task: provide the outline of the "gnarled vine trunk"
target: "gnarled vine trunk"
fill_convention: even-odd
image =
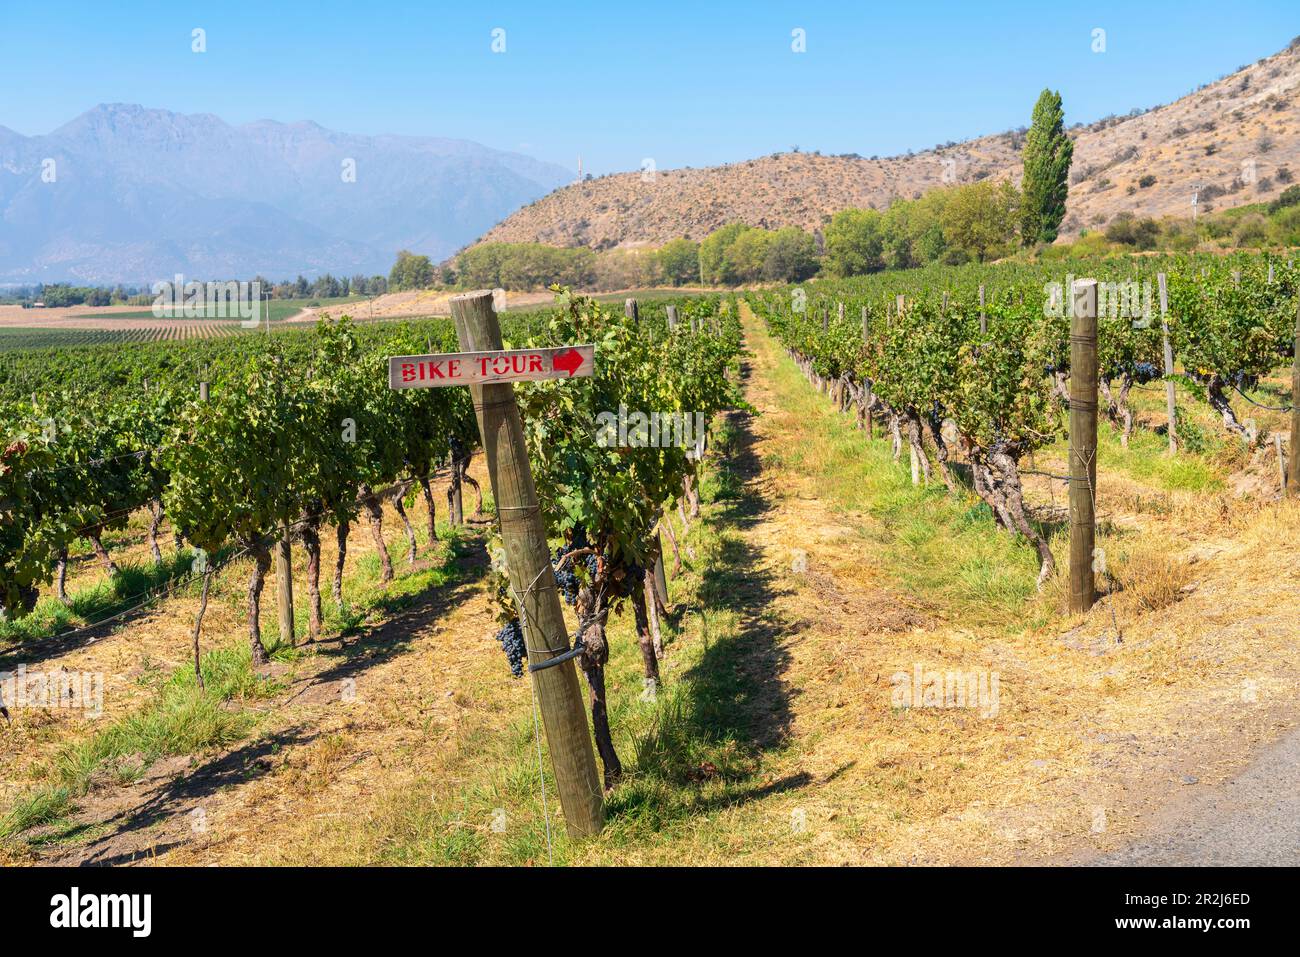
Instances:
[[[929,459],[922,440],[921,419],[917,413],[909,412],[904,415],[906,425],[908,442],[915,456],[916,465],[920,470],[923,482],[928,485],[931,479],[931,471]],[[917,477],[913,475],[914,485]]]
[[[657,659],[663,659],[664,651],[658,609],[658,602],[654,584],[654,577],[652,571],[648,569],[643,579],[643,585],[647,607],[647,614],[653,649]]]
[[[438,540],[436,525],[436,507],[431,484],[428,474],[418,477],[427,511],[427,526],[430,544]]]
[[[1128,448],[1134,425],[1134,419],[1128,399],[1133,382],[1132,374],[1125,372],[1120,376],[1120,386],[1117,393],[1112,390],[1110,382],[1103,378],[1099,380],[1099,388],[1105,399],[1108,418],[1119,431],[1122,448]]]
[[[605,668],[609,655],[605,629],[608,615],[607,609],[602,609],[597,613],[594,608],[594,600],[589,588],[584,587],[578,592],[577,607],[580,622],[590,620],[581,635],[585,647],[579,661],[589,686],[593,736],[602,763],[605,789],[613,789],[622,777],[623,769],[613,743],[609,721],[605,680]]]
[[[66,591],[66,585],[68,558],[68,550],[66,546],[60,549],[56,564],[55,583],[55,593],[58,600],[65,605],[70,605],[71,603]]]
[[[1258,439],[1258,431],[1252,428],[1248,428],[1238,420],[1224,391],[1224,382],[1216,375],[1203,381],[1206,387],[1208,402],[1215,411],[1219,413],[1227,431],[1253,447]]]
[[[362,507],[366,515],[382,568],[381,581],[386,584],[393,582],[394,574],[392,563],[384,540],[382,527],[383,517],[382,507],[377,498],[368,486],[363,485],[361,489]]]
[[[101,540],[102,527],[95,527],[88,531],[87,536],[98,559],[109,575],[114,578],[120,573],[120,569],[113,560]]]
[[[898,462],[901,456],[903,441],[899,416],[892,409],[888,409],[888,423],[892,441],[892,457],[894,462]]]
[[[161,564],[163,557],[158,542],[157,537],[163,514],[162,502],[156,499],[151,505],[151,519],[147,534],[147,539],[154,564]]]
[[[319,521],[312,519],[304,519],[300,532],[307,558],[308,611],[309,615],[308,630],[308,643],[320,640],[322,626],[322,614],[320,584],[321,546],[319,531]]]
[[[336,532],[337,551],[333,581],[332,594],[337,607],[341,610],[343,606],[342,587],[342,581],[347,552],[348,540],[350,529],[350,524],[347,520],[339,522]]]
[[[270,659],[261,638],[260,623],[260,603],[265,579],[271,565],[271,555],[269,549],[260,543],[250,549],[255,562],[250,576],[248,595],[248,622],[251,657],[254,666],[265,665]]]
[[[670,517],[670,512],[665,512],[658,526],[663,529],[669,540],[673,550],[674,558],[674,565],[673,572],[674,576],[680,575],[682,568],[680,549]]]
[[[648,685],[652,680],[657,688],[660,684],[660,674],[654,642],[651,633],[644,588],[634,587],[630,599],[633,607],[639,645],[643,661],[644,677]]]
[[[481,485],[469,473],[469,467],[473,456],[471,452],[461,461],[459,470],[462,483],[468,485],[474,490],[476,498],[476,506],[472,518],[479,519],[483,517],[483,494]]]
[[[417,557],[417,545],[415,532],[407,514],[404,504],[403,499],[406,490],[405,486],[400,486],[391,496],[392,505],[403,523],[409,547],[408,556],[408,564],[414,564]]]
[[[957,484],[948,463],[950,453],[942,434],[942,425],[937,425],[930,417],[923,417],[921,421],[922,427],[935,447],[937,463],[941,477],[949,491],[957,492]]]
[[[211,566],[205,566],[203,573],[203,581],[199,606],[192,635],[192,650],[195,675],[198,688],[203,691],[205,686],[201,668],[201,653],[200,640],[202,624],[208,602],[212,573]]]
[[[1024,537],[1036,547],[1040,561],[1040,571],[1037,581],[1038,588],[1055,572],[1055,562],[1049,544],[1029,520],[1023,498],[1023,491],[1017,463],[1014,457],[1004,449],[994,449],[972,458],[973,470],[983,469],[983,482],[976,481],[977,492],[984,485],[982,494],[998,514],[1007,529]]]
[[[1054,391],[1059,402],[1063,403],[1064,407],[1068,408],[1070,404],[1069,381],[1069,373],[1058,370],[1053,371],[1053,385]]]

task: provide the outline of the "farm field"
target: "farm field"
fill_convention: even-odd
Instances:
[[[296,317],[308,309],[331,310],[365,301],[365,297],[357,296],[344,296],[335,298],[319,299],[271,299],[267,307],[270,322],[275,323]],[[119,321],[158,319],[151,309],[134,309],[113,314],[113,318]],[[100,312],[92,311],[72,315],[72,319],[96,319],[101,318]],[[202,322],[202,318],[189,319],[184,316],[173,317],[164,315],[162,319],[174,321],[185,319],[189,321]]]
[[[28,350],[55,348],[74,348],[79,346],[178,341],[197,338],[210,338],[236,335],[243,331],[237,323],[190,321],[184,324],[169,322],[156,322],[151,325],[133,328],[80,328],[62,327],[40,328],[0,327],[0,352],[18,352]]]

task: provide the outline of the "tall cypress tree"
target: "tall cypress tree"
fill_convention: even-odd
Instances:
[[[1068,174],[1073,152],[1073,144],[1064,130],[1062,102],[1060,94],[1046,89],[1040,95],[1034,107],[1031,127],[1026,137],[1023,152],[1022,242],[1027,246],[1041,242],[1050,243],[1055,239],[1065,212],[1068,189]]]

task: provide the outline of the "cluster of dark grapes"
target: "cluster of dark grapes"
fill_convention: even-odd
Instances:
[[[1160,371],[1154,364],[1145,362],[1134,362],[1126,367],[1121,365],[1112,366],[1101,371],[1102,378],[1106,381],[1113,381],[1120,378],[1126,370],[1135,384],[1145,384],[1163,377]]]
[[[1156,365],[1146,362],[1137,362],[1133,364],[1132,375],[1136,384],[1145,384],[1161,378],[1162,374]]]
[[[527,653],[522,630],[519,619],[514,619],[501,628],[496,637],[506,655],[512,674],[517,678],[522,677],[523,671],[523,664],[526,659]]]
[[[1238,389],[1243,391],[1256,389],[1258,383],[1258,375],[1249,375],[1243,371],[1239,371],[1228,376],[1228,381]]]
[[[552,562],[556,569],[555,574],[556,581],[567,603],[572,606],[576,601],[581,583],[576,572],[578,560],[561,563],[570,552],[577,550],[575,546],[565,546],[556,550]],[[580,559],[586,570],[589,581],[595,580],[597,572],[597,557],[593,553]]]
[[[552,559],[556,581],[567,603],[571,606],[575,604],[581,584],[577,575],[577,561],[562,562],[572,552],[589,548],[585,531],[580,526],[574,532],[571,542],[557,549]],[[597,555],[591,554],[582,557],[589,581],[594,581],[598,568]]]

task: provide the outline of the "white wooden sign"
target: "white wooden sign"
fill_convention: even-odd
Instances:
[[[448,386],[460,386],[592,376],[594,370],[594,344],[563,347],[464,353],[389,357],[389,384],[391,389],[430,388]]]

